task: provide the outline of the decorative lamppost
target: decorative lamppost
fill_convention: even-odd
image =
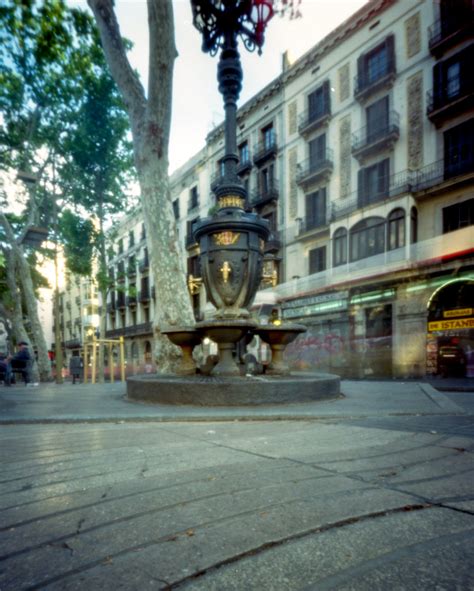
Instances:
[[[257,48],[260,54],[264,39],[265,26],[273,15],[273,0],[191,0],[194,26],[201,32],[203,38],[202,49],[214,56],[221,49],[217,77],[220,91],[223,96],[225,112],[225,154],[223,158],[224,172],[220,182],[214,190],[217,201],[218,210],[216,214],[195,224],[194,237],[200,246],[202,274],[208,297],[217,309],[216,318],[237,320],[249,317],[248,308],[254,297],[262,277],[264,247],[269,235],[268,222],[256,214],[244,212],[247,196],[245,189],[237,174],[238,157],[237,152],[236,127],[237,102],[242,86],[243,75],[238,48],[238,37],[242,39],[246,48],[251,51]]]

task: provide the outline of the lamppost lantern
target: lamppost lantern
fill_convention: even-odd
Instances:
[[[252,0],[252,7],[250,17],[255,26],[255,42],[259,49],[259,53],[261,53],[261,48],[264,42],[264,32],[268,22],[272,17],[274,13],[273,6],[273,0]]]
[[[215,56],[219,48],[224,48],[227,43],[235,45],[237,36],[241,37],[247,49],[252,52],[257,46],[260,55],[264,40],[264,31],[267,24],[273,15],[273,0],[191,0],[193,16],[193,24],[203,36],[202,50]]]

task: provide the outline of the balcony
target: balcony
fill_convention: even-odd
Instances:
[[[308,218],[300,219],[297,234],[298,239],[303,235],[308,235],[309,233],[313,237],[314,233],[321,233],[329,231],[328,222],[326,215],[315,218]]]
[[[394,111],[390,111],[388,118],[382,124],[367,126],[352,134],[352,155],[362,164],[366,159],[379,153],[393,150],[394,144],[399,138],[400,133],[399,120],[399,114]]]
[[[146,322],[144,323],[138,324],[121,328],[114,329],[106,331],[106,338],[116,338],[121,336],[128,337],[148,335],[153,335],[153,327],[152,322]]]
[[[316,130],[328,125],[331,115],[329,104],[319,111],[308,110],[299,115],[298,133],[304,137]]]
[[[371,191],[362,191],[356,190],[346,197],[337,201],[332,203],[331,217],[330,221],[333,222],[358,210],[387,201],[406,193],[413,193],[414,189],[415,177],[415,171],[405,170],[388,177],[383,188],[379,187],[375,190]]]
[[[427,92],[427,116],[438,128],[447,121],[470,110],[474,107],[474,86],[473,77],[470,76],[462,80],[457,81],[449,87],[436,88]]]
[[[126,307],[126,300],[125,295],[123,292],[119,292],[117,293],[116,302],[116,308],[118,309],[122,309]]]
[[[80,339],[76,338],[72,338],[74,339],[66,340],[64,343],[64,347],[68,349],[76,349],[81,347],[81,343]]]
[[[366,69],[360,74],[355,76],[354,81],[354,98],[360,102],[364,102],[374,94],[381,90],[390,88],[394,83],[396,76],[395,59],[390,59],[385,61],[381,61],[379,65],[370,71]]]
[[[278,179],[272,179],[267,185],[256,189],[252,192],[248,199],[248,206],[251,208],[255,207],[256,208],[262,207],[267,204],[279,199]]]
[[[237,167],[236,171],[238,175],[243,175],[249,172],[251,172],[250,171],[252,167],[252,163],[250,155],[248,155],[248,157],[237,165]]]
[[[147,288],[148,289],[143,289],[139,292],[138,297],[138,301],[139,299],[140,303],[144,303],[149,302],[151,298],[150,294],[150,290]]]
[[[268,239],[265,243],[264,252],[267,253],[275,253],[279,251],[282,245],[282,243],[279,232],[275,230],[276,231],[272,231]]]
[[[472,6],[464,6],[460,5],[456,10],[453,10],[451,14],[437,20],[428,28],[429,38],[429,48],[431,53],[436,57],[440,57],[445,52],[471,36],[473,35],[474,11]]]
[[[127,269],[127,274],[129,278],[135,277],[137,273],[137,271],[135,263],[130,263]]]
[[[260,167],[267,161],[275,157],[277,153],[278,149],[275,133],[257,144],[254,149],[254,156],[253,160],[255,165]]]
[[[136,306],[137,304],[137,296],[136,294],[134,295],[130,295],[126,296],[126,305],[129,306]]]
[[[417,200],[430,196],[438,195],[448,190],[450,191],[455,187],[461,187],[467,183],[472,184],[474,176],[474,158],[472,154],[467,156],[464,160],[457,160],[452,162],[448,162],[443,159],[428,165],[418,170],[413,173],[413,191],[414,195]]]
[[[304,189],[310,185],[323,181],[327,181],[333,170],[333,151],[327,147],[324,154],[319,158],[310,158],[303,162],[298,164],[297,169],[296,181]]]

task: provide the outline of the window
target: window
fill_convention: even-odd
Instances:
[[[322,247],[316,248],[309,251],[309,274],[312,274],[326,270],[326,247],[324,246]]]
[[[135,238],[133,230],[132,229],[129,233],[129,248],[133,247],[135,243]]]
[[[177,199],[172,203],[174,216],[176,220],[179,219],[180,215],[179,199]]]
[[[122,254],[124,251],[124,245],[123,238],[120,238],[118,244],[118,254]]]
[[[367,132],[367,142],[369,143],[374,141],[387,133],[389,122],[389,100],[388,96],[386,96],[369,106],[366,110]]]
[[[310,93],[307,98],[308,104],[308,121],[313,121],[320,118],[325,115],[330,113],[330,92],[329,79],[320,86]]]
[[[333,267],[338,266],[347,263],[347,230],[344,228],[340,228],[333,234]]]
[[[259,179],[260,181],[260,190],[264,195],[269,193],[273,190],[275,186],[274,171],[274,166],[275,165],[271,164],[260,171]]]
[[[305,228],[307,230],[322,226],[326,224],[326,188],[321,188],[319,190],[307,195],[305,205],[306,205]]]
[[[444,168],[445,178],[450,178],[454,176],[472,171],[474,167],[474,118],[473,118],[449,130],[444,133],[444,156],[445,154]]]
[[[384,218],[372,217],[358,223],[350,230],[350,260],[355,261],[384,252],[385,248],[385,223]]]
[[[474,197],[465,201],[443,208],[443,233],[454,231],[464,227],[470,226],[474,224]]]
[[[273,147],[275,143],[275,135],[274,131],[273,124],[271,124],[262,129],[262,138],[263,148],[265,149],[269,149]]]
[[[239,147],[239,157],[240,163],[241,165],[249,163],[250,159],[249,146],[247,141],[242,143]]]
[[[142,224],[141,229],[141,238],[142,240],[146,240],[146,229],[144,224]]]
[[[387,250],[392,250],[404,247],[405,245],[405,211],[401,208],[397,208],[390,213],[388,217],[388,241]]]
[[[356,92],[368,88],[384,78],[389,74],[395,72],[394,36],[390,34],[385,41],[372,50],[359,57],[358,62],[358,76]]]
[[[311,170],[313,168],[326,159],[326,134],[322,134],[309,142],[308,146],[309,152],[309,166]]]
[[[199,198],[197,186],[195,186],[191,188],[189,198],[189,202],[188,211],[190,211],[193,209],[197,208],[199,205]]]
[[[363,207],[369,204],[377,202],[387,197],[389,192],[389,159],[385,159],[373,165],[359,170],[358,175],[358,206]]]
[[[436,63],[433,68],[433,109],[438,109],[443,107],[455,100],[472,92],[472,62],[474,58],[474,45],[471,45],[448,59]]]

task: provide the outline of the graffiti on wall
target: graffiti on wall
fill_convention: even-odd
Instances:
[[[338,330],[330,332],[313,331],[310,327],[307,332],[300,336],[285,349],[285,357],[290,366],[295,369],[313,369],[336,365],[336,359],[342,366],[348,347],[348,340]]]

